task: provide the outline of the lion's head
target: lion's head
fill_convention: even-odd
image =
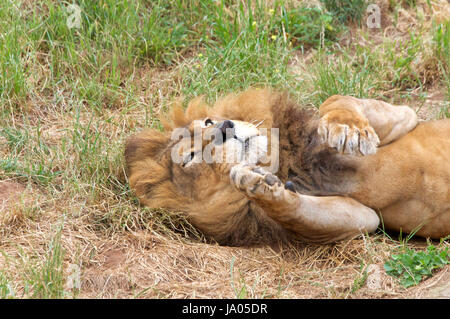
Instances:
[[[125,155],[130,186],[139,198],[141,203],[151,208],[161,208],[184,213],[191,222],[206,234],[223,244],[236,245],[271,242],[286,238],[287,232],[274,221],[265,215],[264,211],[231,186],[229,178],[230,168],[240,162],[245,161],[262,164],[266,166],[273,164],[273,154],[269,145],[273,140],[270,129],[275,125],[284,125],[280,141],[281,156],[289,157],[292,152],[289,148],[294,140],[303,140],[298,133],[303,131],[299,127],[308,121],[310,115],[297,114],[285,95],[264,89],[253,89],[238,95],[232,95],[220,100],[212,107],[208,107],[202,99],[194,99],[185,110],[179,106],[173,107],[168,117],[160,119],[164,127],[164,132],[154,129],[147,129],[129,138],[126,143]],[[287,176],[289,168],[284,164],[280,169],[279,176]]]

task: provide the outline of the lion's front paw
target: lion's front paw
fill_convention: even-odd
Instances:
[[[246,193],[248,197],[260,198],[264,198],[269,200],[273,200],[282,197],[282,194],[285,190],[282,183],[278,177],[266,171],[261,167],[250,164],[238,164],[231,169],[230,176],[232,184],[238,189]]]
[[[318,130],[318,133],[323,143],[328,143],[329,146],[335,148],[341,153],[354,155],[358,154],[367,155],[374,154],[380,141],[376,133],[365,118],[358,114],[351,112],[334,111],[326,114],[320,119]]]

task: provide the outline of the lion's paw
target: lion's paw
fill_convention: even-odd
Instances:
[[[268,172],[261,167],[250,164],[242,164],[242,163],[233,167],[230,172],[231,183],[238,189],[246,193],[248,197],[261,198],[269,200],[275,200],[279,198],[281,199],[284,191],[286,191],[283,184],[278,177]]]
[[[352,116],[337,116],[337,114],[328,113],[321,118],[319,123],[318,132],[321,141],[336,149],[340,153],[356,155],[358,154],[367,155],[376,153],[377,147],[380,141],[375,131],[369,124],[367,120],[356,114],[352,114]]]

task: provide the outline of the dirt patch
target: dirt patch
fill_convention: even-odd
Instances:
[[[407,298],[413,298],[436,299],[450,299],[450,265],[449,264],[432,277],[424,281],[414,288],[411,293],[407,295]]]
[[[0,181],[0,225],[4,224],[9,223],[16,220],[21,218],[22,214],[22,208],[28,204],[31,200],[30,196],[27,192],[25,186],[16,182],[12,181]]]
[[[9,181],[0,181],[0,211],[6,209],[7,205],[14,201],[15,200],[22,194],[25,189],[26,188],[22,185],[18,183]]]
[[[402,102],[415,110],[419,118],[420,119],[425,121],[437,119],[444,117],[443,113],[442,113],[445,107],[450,107],[449,103],[446,99],[446,89],[442,87],[431,87],[426,93],[425,97],[421,99],[418,95],[417,97],[407,101]]]

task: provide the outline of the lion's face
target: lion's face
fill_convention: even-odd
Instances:
[[[209,169],[218,170],[222,173],[228,172],[231,167],[241,162],[258,163],[267,155],[268,136],[260,131],[256,125],[248,122],[234,120],[211,118],[210,117],[200,120],[194,120],[189,126],[179,129],[175,129],[172,133],[172,139],[180,139],[171,147],[171,158],[174,163],[179,165],[181,169],[187,172]]]
[[[210,198],[213,194],[223,192],[228,188],[230,193],[233,191],[229,183],[229,173],[232,167],[240,162],[259,163],[267,154],[267,136],[262,133],[255,124],[241,121],[213,118],[209,117],[199,120],[195,120],[189,125],[181,129],[175,129],[172,133],[172,140],[177,139],[170,149],[171,170],[177,178],[173,181],[178,192],[195,200]]]

